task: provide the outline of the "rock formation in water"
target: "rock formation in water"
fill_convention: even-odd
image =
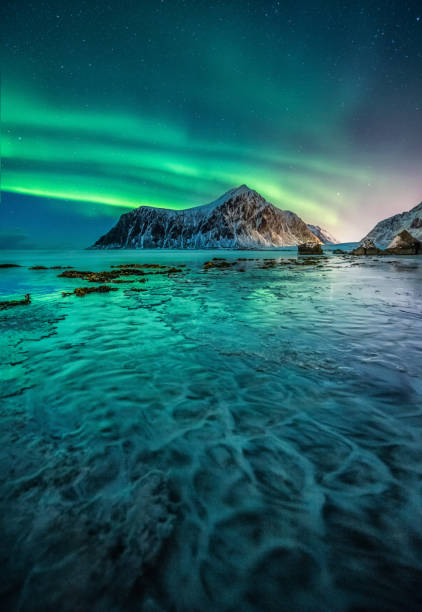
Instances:
[[[351,252],[352,255],[377,255],[382,253],[382,251],[376,247],[375,243],[371,239],[365,238],[358,247]]]
[[[390,243],[387,248],[386,251],[391,254],[408,255],[414,255],[422,253],[422,243],[413,236],[406,230],[402,230]]]
[[[379,246],[385,248],[393,239],[396,235],[404,229],[408,231],[415,239],[422,240],[422,202],[409,211],[397,214],[379,222],[365,237],[372,240]]]
[[[401,230],[393,239],[388,246],[386,250],[379,249],[371,239],[365,238],[359,246],[351,252],[351,254],[360,256],[365,255],[412,255],[422,254],[422,243],[411,235],[407,230]],[[343,251],[335,250],[334,253],[344,253]]]
[[[184,210],[175,210],[142,206],[128,213],[122,215],[116,225],[90,248],[102,249],[123,248],[257,248],[291,246],[306,242],[320,243],[322,240],[312,232],[303,220],[293,212],[281,210],[265,200],[260,194],[244,185],[229,191],[212,203]]]
[[[303,243],[298,245],[298,253],[301,254],[306,254],[319,255],[323,254],[322,248],[320,243],[312,242],[306,242],[308,243]]]

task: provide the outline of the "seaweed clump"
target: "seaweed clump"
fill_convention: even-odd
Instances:
[[[66,270],[57,276],[59,277],[66,278],[79,278],[91,282],[97,282],[108,283],[114,281],[120,277],[137,276],[144,276],[150,274],[163,274],[168,275],[181,272],[183,271],[179,268],[155,265],[155,264],[148,265],[154,267],[158,266],[161,269],[154,272],[145,272],[137,267],[116,267],[112,270],[98,272],[74,270]]]
[[[276,267],[277,265],[284,266],[308,266],[312,265],[316,266],[320,265],[325,258],[318,259],[318,260],[311,257],[307,257],[302,259],[297,259],[293,258],[276,260],[267,258],[262,261],[261,268],[264,269],[268,269]]]
[[[17,306],[30,304],[31,303],[30,294],[26,294],[24,298],[20,300],[0,301],[0,310],[6,309]]]
[[[140,264],[135,263],[131,264],[126,264],[112,265],[111,268],[129,269],[134,268],[140,269],[143,268],[157,268],[155,269],[164,268],[168,268],[168,266],[164,266],[159,264]]]
[[[119,288],[112,287],[105,285],[94,287],[81,287],[77,288],[72,292],[62,292],[62,296],[65,297],[73,294],[79,297],[84,297],[88,294],[93,293],[107,293],[113,291],[117,291]]]
[[[219,269],[227,269],[232,267],[236,265],[237,262],[229,262],[223,258],[219,258],[215,257],[210,261],[206,261],[203,265],[203,266],[206,270],[214,268]]]
[[[320,261],[319,260],[315,260],[311,258],[307,258],[305,259],[300,261],[298,260],[294,261],[295,265],[303,266],[312,265],[319,265],[320,263]]]
[[[41,265],[36,265],[28,268],[30,269],[28,270],[46,270],[50,269],[54,270],[63,269],[69,269],[74,267],[72,266],[59,266],[61,265],[53,266],[49,267]]]

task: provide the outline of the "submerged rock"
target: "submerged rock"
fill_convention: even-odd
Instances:
[[[72,270],[70,271],[66,271],[58,275],[58,277],[71,278],[84,278],[93,273],[89,271],[84,271]]]
[[[100,285],[102,286],[94,287],[86,287],[76,288],[73,293],[79,297],[83,297],[88,294],[91,293],[107,293],[113,291],[117,291],[118,289],[119,288],[110,287],[106,285]]]
[[[312,259],[313,258],[307,258],[302,261],[298,261],[292,262],[295,265],[304,266],[315,265],[319,265],[320,263],[320,261]]]
[[[26,305],[30,303],[31,303],[30,294],[26,294],[23,300],[0,301],[0,310],[22,305]]]
[[[12,268],[21,267],[19,264],[6,263],[4,264],[0,264],[0,269]]]
[[[219,269],[226,269],[236,265],[237,262],[229,262],[227,261],[223,258],[219,258],[215,257],[210,261],[206,261],[202,266],[206,269],[218,268]]]
[[[301,254],[310,254],[314,255],[318,254],[323,254],[322,247],[321,249],[321,244],[318,242],[307,242],[298,245],[298,253]]]
[[[107,293],[113,291],[117,291],[118,288],[107,286],[109,285],[102,285],[95,287],[83,287],[77,288],[72,292],[62,292],[62,296],[65,297],[73,294],[79,297],[83,297],[90,293]]]
[[[129,269],[134,268],[156,268],[154,269],[163,268],[167,268],[169,267],[164,265],[158,264],[141,264],[134,263],[130,264],[127,264],[111,265],[111,268]]]
[[[141,267],[152,268],[161,268],[157,270],[146,272],[140,269],[141,266],[112,266],[113,269],[99,272],[72,270],[67,270],[58,275],[58,277],[65,278],[79,278],[91,282],[99,282],[106,283],[114,281],[120,277],[134,276],[138,277],[141,276],[157,274],[166,275],[182,272],[181,268],[162,266],[158,264],[148,264]]]
[[[396,235],[394,239],[391,241],[386,250],[388,254],[407,255],[414,255],[422,253],[422,243],[411,235],[408,231],[404,229]]]

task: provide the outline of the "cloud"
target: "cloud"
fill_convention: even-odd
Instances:
[[[9,250],[30,249],[34,249],[39,247],[35,243],[31,242],[30,236],[22,230],[18,228],[11,228],[9,229],[4,229],[0,230],[0,250]]]

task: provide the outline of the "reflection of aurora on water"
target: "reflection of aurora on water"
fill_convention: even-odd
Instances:
[[[229,260],[254,257],[228,269],[204,269],[203,263],[222,251],[2,252],[1,261],[13,261],[26,267],[2,270],[2,290],[11,295],[30,290],[33,304],[0,313],[1,406],[0,433],[0,478],[2,565],[0,600],[6,609],[60,609],[195,610],[303,610],[398,609],[404,600],[412,610],[421,606],[418,582],[421,570],[419,533],[421,440],[421,356],[419,336],[422,266],[420,258],[359,259],[359,264],[330,255],[318,265],[260,264],[269,257],[295,257],[295,253],[224,252]],[[61,297],[61,292],[89,282],[57,276],[58,270],[27,270],[29,265],[73,265],[75,270],[106,270],[111,265],[137,262],[176,266],[184,271],[173,275],[150,275],[139,293],[121,284],[113,294]]]

